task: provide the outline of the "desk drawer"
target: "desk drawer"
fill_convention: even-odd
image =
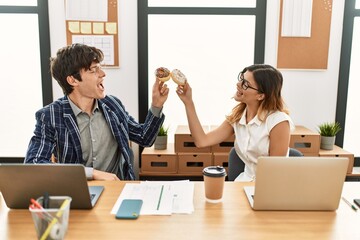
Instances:
[[[141,172],[144,173],[176,173],[177,171],[177,156],[176,154],[172,155],[152,154],[154,155],[142,155],[142,159]]]
[[[178,156],[178,173],[194,173],[200,175],[202,175],[202,171],[205,167],[210,166],[211,166],[213,162],[212,155],[211,153],[179,153]]]

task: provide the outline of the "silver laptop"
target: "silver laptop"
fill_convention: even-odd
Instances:
[[[255,184],[255,186],[245,186],[244,190],[251,206],[255,210],[299,210],[322,211],[332,211],[338,208],[343,186],[346,176],[348,165],[348,158],[336,157],[260,157],[258,161]]]
[[[68,196],[72,197],[71,206],[72,209],[92,209],[99,198],[104,188],[103,186],[88,186],[84,166],[76,164],[0,164],[0,190],[7,206],[12,209],[28,209],[31,198],[37,199],[47,193],[51,196]]]

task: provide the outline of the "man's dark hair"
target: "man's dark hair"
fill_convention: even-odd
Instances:
[[[104,57],[103,52],[99,49],[82,44],[77,43],[62,48],[57,51],[56,57],[50,58],[50,68],[52,76],[56,79],[58,83],[61,87],[65,95],[69,94],[73,91],[73,87],[67,82],[67,77],[72,76],[78,80],[81,81],[80,71],[83,69],[88,70],[93,62],[98,63],[102,62]]]

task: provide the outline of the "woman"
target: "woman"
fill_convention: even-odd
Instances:
[[[225,140],[229,137],[235,134],[235,142],[234,144],[236,152],[245,165],[244,171],[234,181],[255,181],[257,159],[261,156],[288,156],[290,136],[290,131],[295,127],[285,108],[281,93],[283,81],[282,74],[272,66],[263,64],[256,64],[245,68],[238,76],[237,91],[233,97],[239,103],[226,118],[222,124],[211,132],[205,133],[198,118],[192,96],[192,90],[188,82],[183,86],[177,86],[177,92],[178,96],[183,102],[185,106],[190,130],[197,147],[204,147],[217,144]]]

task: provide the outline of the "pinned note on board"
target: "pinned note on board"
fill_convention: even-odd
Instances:
[[[104,23],[102,22],[94,22],[93,25],[93,34],[104,34]]]
[[[312,0],[283,0],[282,19],[281,37],[310,37],[311,35],[312,8],[313,2]]]
[[[91,5],[88,4],[88,0],[65,0],[66,30],[67,45],[75,43],[81,43],[96,47],[103,51],[104,55],[104,60],[103,62],[104,66],[117,67],[119,66],[119,54],[118,31],[118,0],[93,0]]]
[[[68,28],[71,33],[80,33],[80,23],[78,21],[74,22],[73,21],[69,21],[68,24]]]

